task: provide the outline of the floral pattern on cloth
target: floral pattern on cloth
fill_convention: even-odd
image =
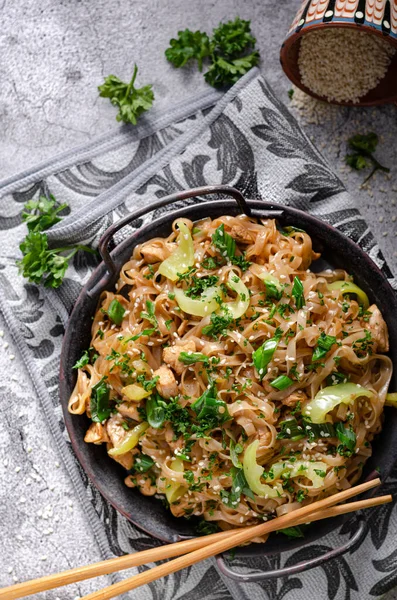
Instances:
[[[91,159],[57,171],[56,165],[45,178],[16,181],[3,195],[0,183],[0,281],[1,287],[0,306],[30,373],[50,427],[91,522],[103,553],[106,557],[141,550],[158,543],[135,527],[113,509],[91,484],[74,456],[65,428],[58,396],[58,373],[63,330],[76,298],[98,262],[92,255],[77,253],[62,286],[57,290],[45,290],[22,280],[15,265],[25,228],[21,221],[23,203],[40,194],[53,194],[58,200],[69,203],[70,214],[50,231],[49,237],[54,240],[95,244],[108,225],[140,206],[150,206],[152,200],[186,188],[215,184],[236,186],[247,197],[293,206],[314,214],[350,237],[366,251],[396,289],[396,284],[371,232],[340,181],[265,81],[253,70],[228,93],[222,109],[206,107],[138,140],[134,139],[102,153],[97,150]],[[134,598],[158,600],[225,600],[229,598],[312,599],[345,600],[380,596],[397,585],[396,512],[393,503],[366,513],[369,528],[365,540],[349,554],[330,561],[311,571],[288,577],[241,585],[220,575],[211,560],[134,591]],[[341,530],[301,549],[269,557],[233,560],[232,567],[246,573],[294,565],[340,545],[354,534],[356,523],[352,518]],[[166,207],[139,219],[118,236],[118,240],[162,214]],[[384,486],[384,493],[397,493],[397,472],[397,468]]]

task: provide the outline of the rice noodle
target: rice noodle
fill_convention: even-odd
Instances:
[[[113,415],[87,432],[86,441],[107,444],[108,450],[121,443],[114,435],[125,437],[132,428],[145,419],[144,409],[147,400],[131,401],[122,390],[126,385],[153,378],[153,372],[165,364],[163,351],[188,344],[215,361],[209,370],[200,361],[188,366],[178,362],[170,365],[179,393],[179,406],[187,409],[193,422],[197,416],[190,407],[207,388],[211,379],[215,382],[218,399],[226,403],[231,419],[201,436],[193,431],[175,432],[175,423],[167,420],[161,428],[149,427],[140,438],[138,446],[127,454],[135,467],[142,452],[155,462],[147,472],[127,475],[126,485],[137,488],[146,495],[164,494],[170,481],[180,484],[183,493],[169,508],[175,516],[197,515],[226,529],[258,523],[274,514],[284,514],[352,485],[359,477],[366,459],[371,455],[371,440],[380,432],[383,407],[392,372],[391,360],[377,348],[376,331],[371,330],[368,316],[353,299],[345,299],[339,291],[328,289],[327,282],[350,278],[341,270],[316,274],[309,270],[311,262],[320,255],[313,252],[311,238],[306,232],[294,231],[288,235],[278,229],[274,220],[256,221],[243,216],[212,219],[193,224],[189,219],[182,220],[193,233],[195,256],[194,277],[217,277],[217,285],[226,284],[230,272],[238,273],[250,292],[250,306],[243,316],[215,338],[204,336],[201,329],[211,323],[210,314],[202,318],[187,314],[180,310],[172,292],[174,284],[163,276],[156,275],[160,263],[175,251],[178,232],[175,222],[170,237],[151,240],[134,249],[131,259],[123,265],[115,292],[107,291],[102,294],[92,325],[91,362],[78,368],[77,381],[69,402],[69,412],[91,416],[90,400],[93,386],[105,377],[110,388],[110,399],[114,406]],[[278,439],[280,424],[294,410],[303,409],[338,369],[354,382],[372,391],[371,397],[357,398],[352,405],[341,404],[328,414],[329,423],[348,422],[356,434],[357,448],[354,456],[343,456],[337,452],[338,439]],[[230,441],[240,446],[239,462],[243,460],[245,448],[258,439],[257,462],[268,472],[275,462],[292,460],[323,461],[326,471],[322,487],[317,489],[307,477],[279,479],[284,491],[278,498],[268,498],[242,493],[237,503],[230,507],[223,500],[233,483]],[[245,271],[225,260],[211,242],[212,235],[221,224],[236,241],[237,253],[243,252],[252,265]],[[253,366],[252,353],[281,328],[283,334],[262,378]],[[312,369],[312,355],[321,333],[336,337],[337,341],[316,367]],[[284,289],[281,299],[268,298],[263,274],[276,277]],[[121,325],[115,325],[106,314],[113,299],[118,299],[125,311]],[[295,275],[303,284],[305,304],[297,310],[291,290]],[[184,447],[190,444],[189,459],[183,461],[184,472],[176,472],[173,462]],[[293,383],[282,391],[269,385],[278,375],[288,375]],[[156,327],[142,316],[147,301],[153,302]],[[187,291],[193,282],[187,276],[175,284]],[[374,335],[366,348],[360,342],[369,332]],[[219,263],[205,268],[205,260],[214,256]],[[126,466],[126,455],[114,458]],[[149,333],[138,337],[146,329]]]

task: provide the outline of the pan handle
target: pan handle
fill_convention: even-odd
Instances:
[[[308,570],[321,565],[326,562],[334,558],[339,557],[360,544],[367,532],[367,524],[364,518],[360,517],[357,531],[355,533],[349,541],[337,548],[310,559],[291,566],[264,572],[253,573],[249,574],[239,573],[228,566],[225,562],[222,555],[216,556],[217,565],[222,574],[227,576],[236,581],[241,582],[254,582],[288,576]]]
[[[223,185],[217,186],[209,186],[194,188],[169,195],[137,211],[126,216],[110,226],[101,237],[99,241],[98,248],[102,258],[106,265],[110,275],[113,276],[117,273],[117,268],[112,259],[108,247],[109,242],[115,233],[126,225],[149,212],[173,203],[193,197],[214,194],[222,194],[230,196],[235,199],[242,213],[250,216],[250,209],[244,197],[240,191],[235,188]]]

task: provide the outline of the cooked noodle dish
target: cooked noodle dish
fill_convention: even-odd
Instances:
[[[125,484],[145,495],[161,498],[175,517],[201,516],[200,528],[205,532],[256,524],[291,511],[356,484],[371,452],[372,439],[381,431],[383,410],[393,367],[388,355],[388,330],[380,311],[345,270],[311,271],[311,263],[321,256],[313,250],[310,236],[300,228],[280,226],[275,220],[225,216],[193,222],[183,217],[174,222],[168,238],[154,238],[134,248],[131,259],[122,266],[115,290],[102,293],[93,321],[91,345],[75,365],[78,378],[67,408],[75,415],[86,414],[91,421],[84,441],[90,444],[103,444],[109,456],[125,468]]]

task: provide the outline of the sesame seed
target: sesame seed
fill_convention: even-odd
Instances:
[[[337,28],[325,29],[310,32],[302,38],[299,51],[298,64],[302,83],[320,96],[330,101],[348,102],[357,103],[367,92],[376,87],[378,83],[385,75],[395,50],[388,42],[377,39],[363,31],[350,30]],[[319,60],[313,61],[313,56],[319,57]]]

